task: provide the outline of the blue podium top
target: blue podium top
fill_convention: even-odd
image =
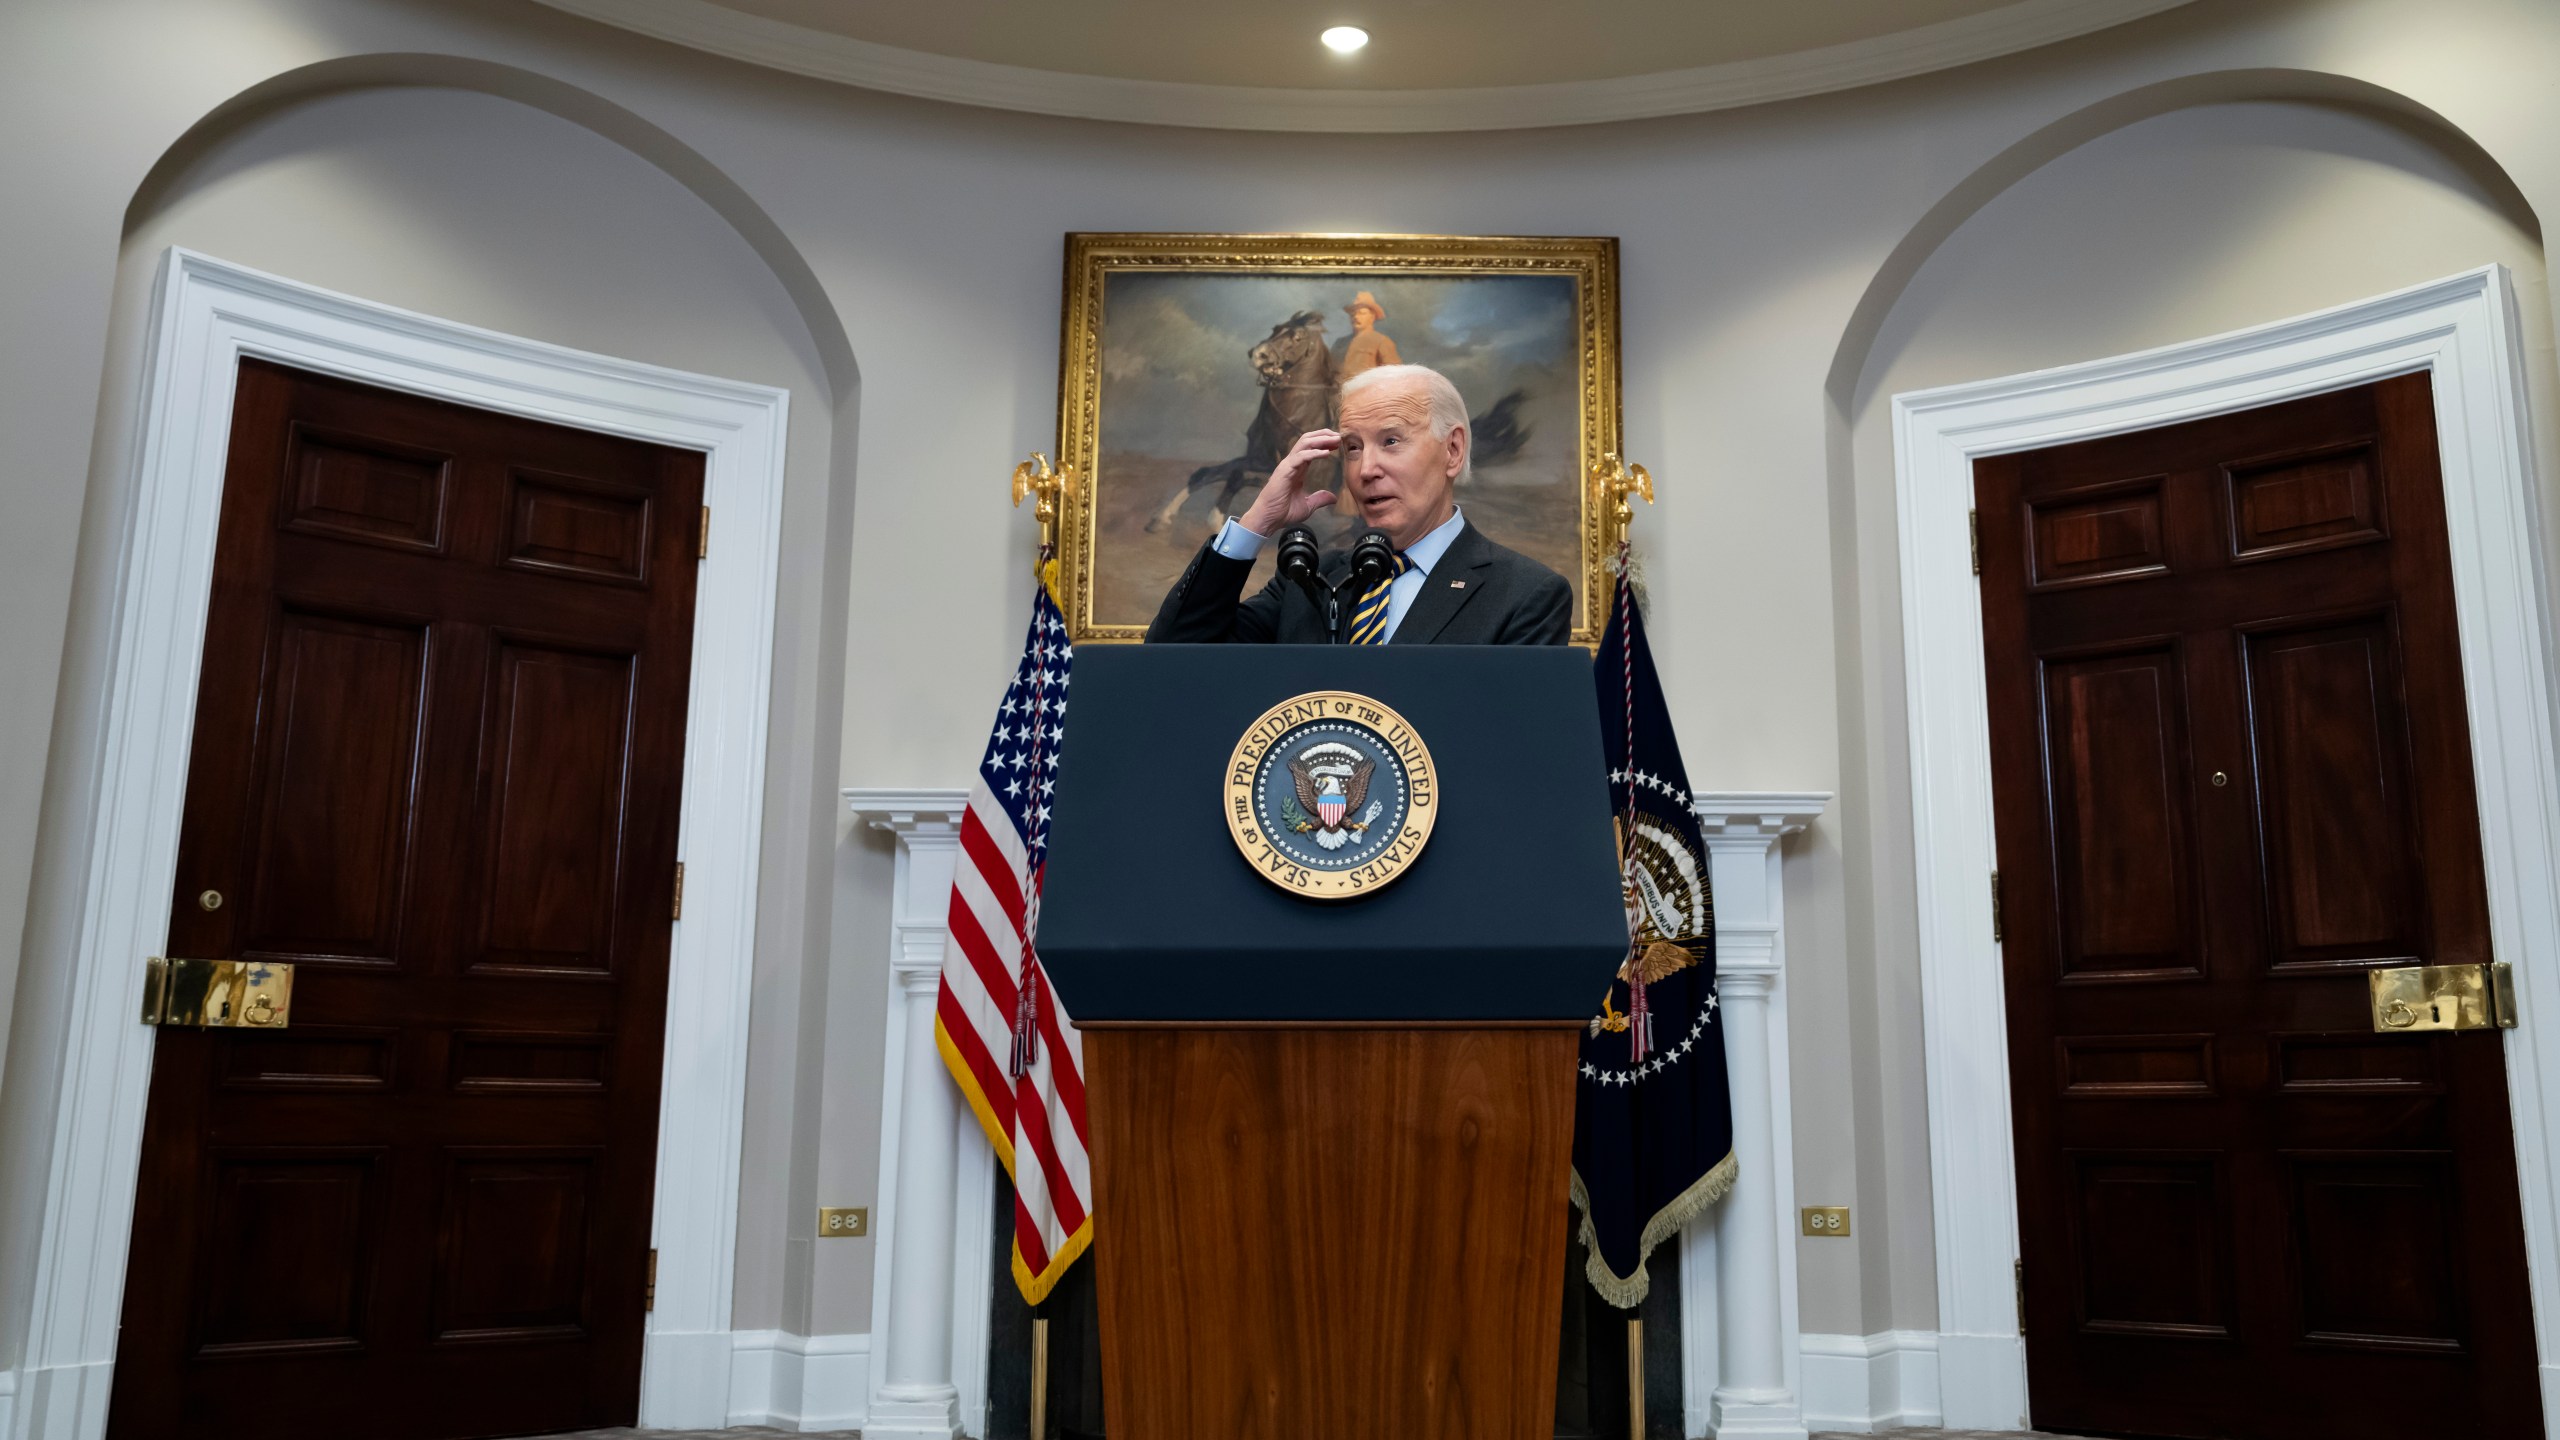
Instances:
[[[1628,944],[1589,655],[1572,647],[1094,646],[1080,648],[1055,792],[1038,945],[1067,1013],[1077,1021],[1454,1021],[1578,1019],[1595,1013]],[[1239,851],[1226,822],[1228,763],[1244,733],[1275,704],[1317,690],[1355,691],[1399,712],[1431,751],[1439,812],[1426,846],[1390,884],[1347,900],[1313,901],[1270,883]]]

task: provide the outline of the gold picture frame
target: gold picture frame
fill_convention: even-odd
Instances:
[[[1059,514],[1059,593],[1077,642],[1138,641],[1159,600],[1219,521],[1249,503],[1275,434],[1308,426],[1317,371],[1397,359],[1435,365],[1459,383],[1478,428],[1478,472],[1459,492],[1459,505],[1489,537],[1549,564],[1575,586],[1574,643],[1595,646],[1610,603],[1605,502],[1587,479],[1621,448],[1618,243],[1614,237],[1072,233],[1066,236],[1058,440],[1061,467],[1074,475]]]

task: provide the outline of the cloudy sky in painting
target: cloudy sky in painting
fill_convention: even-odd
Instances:
[[[1246,351],[1302,308],[1319,312],[1337,354],[1352,329],[1343,307],[1363,289],[1372,292],[1387,312],[1378,328],[1394,340],[1406,362],[1430,365],[1450,375],[1477,414],[1515,387],[1526,392],[1521,414],[1534,428],[1521,468],[1573,467],[1576,448],[1574,292],[1571,279],[1557,276],[1405,277],[1352,274],[1279,276],[1116,274],[1106,279],[1102,359],[1102,447],[1105,454],[1140,454],[1210,463],[1238,455],[1261,398]]]

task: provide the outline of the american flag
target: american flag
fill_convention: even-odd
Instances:
[[[1043,584],[1017,670],[1001,704],[963,819],[937,1006],[936,1031],[940,1052],[1013,1180],[1015,1192],[1013,1272],[1026,1301],[1037,1305],[1091,1240],[1091,1188],[1080,1043],[1037,958],[1035,941],[1050,811],[1064,729],[1072,650],[1061,613]]]

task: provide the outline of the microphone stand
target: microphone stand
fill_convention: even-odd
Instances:
[[[1319,572],[1317,546],[1311,530],[1299,525],[1282,534],[1277,563],[1282,574],[1304,589],[1324,614],[1328,644],[1345,644],[1343,594],[1361,595],[1395,572],[1393,543],[1378,531],[1366,532],[1354,546],[1351,564],[1339,581],[1327,583]]]

